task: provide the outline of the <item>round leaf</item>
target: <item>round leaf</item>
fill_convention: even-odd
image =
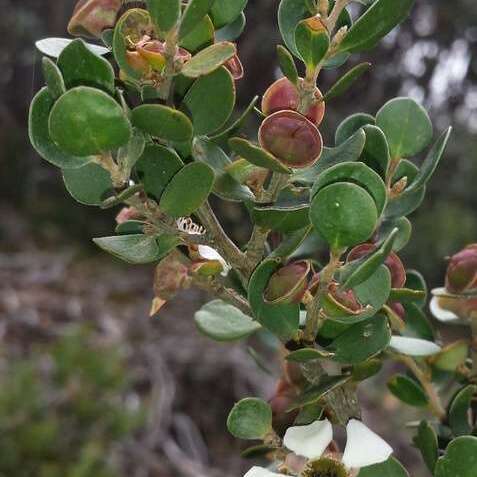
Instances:
[[[246,25],[246,18],[243,12],[232,22],[227,25],[216,31],[215,35],[217,41],[233,41],[237,40],[239,36],[243,33]]]
[[[477,392],[477,385],[469,385],[459,391],[451,403],[449,410],[449,423],[454,435],[458,436],[470,434],[473,428],[469,418],[469,410],[471,407],[473,399]]]
[[[185,64],[181,72],[185,77],[196,78],[209,74],[222,65],[236,54],[236,48],[234,44],[229,42],[220,42],[212,45],[196,54],[192,59]]]
[[[198,209],[207,199],[212,189],[214,181],[214,172],[206,163],[195,162],[187,165],[174,176],[165,189],[160,201],[160,207],[163,212],[175,218],[189,216]]]
[[[302,206],[292,207],[257,207],[253,209],[252,214],[253,219],[256,225],[265,229],[273,230],[278,232],[287,233],[301,229],[309,225],[309,208],[306,204]]]
[[[221,67],[209,75],[198,78],[189,90],[184,99],[184,106],[191,114],[194,126],[194,131],[196,135],[206,135],[218,130],[222,126],[223,126],[232,113],[235,103],[235,86],[234,81],[231,75],[225,67]]]
[[[181,0],[146,0],[147,6],[154,23],[160,32],[167,33],[177,24],[181,13]]]
[[[235,21],[240,15],[245,8],[247,4],[248,0],[215,0],[212,6],[211,13],[212,19],[217,29],[218,29]]]
[[[362,187],[351,183],[335,183],[324,188],[315,195],[311,204],[310,213],[311,222],[323,238],[335,249],[351,246],[368,240],[375,230],[378,218],[378,214],[374,200]]]
[[[61,95],[65,93],[66,91],[65,83],[61,72],[57,65],[53,61],[46,57],[44,57],[42,61],[42,65],[43,73],[49,92],[51,96],[54,100],[58,99]]]
[[[423,107],[410,98],[395,98],[384,105],[377,114],[376,119],[376,125],[381,128],[386,136],[389,146],[392,158],[406,158],[414,156],[422,151],[431,142],[433,133],[432,124],[428,115]]]
[[[235,404],[228,417],[227,422],[227,426],[230,433],[237,438],[250,440],[259,439],[263,439],[272,429],[272,411],[270,405],[262,400],[257,398],[246,398]]]
[[[45,87],[38,92],[33,99],[30,107],[28,124],[30,141],[37,152],[41,157],[56,166],[62,168],[78,168],[83,166],[92,160],[92,157],[80,157],[69,154],[60,149],[52,140],[49,132],[48,121],[51,109],[55,103],[49,92],[49,89]]]
[[[49,120],[49,128],[51,137],[60,148],[68,153],[80,156],[87,156],[97,154],[116,149],[128,143],[132,133],[132,128],[120,105],[108,95],[102,91],[88,87],[81,86],[70,90],[57,101],[52,108]]]
[[[369,125],[375,125],[375,118],[369,114],[363,113],[357,113],[350,116],[343,121],[338,127],[335,134],[335,141],[336,145],[340,145],[356,133],[360,129],[364,126]]]
[[[425,407],[428,403],[427,395],[420,385],[414,380],[404,375],[395,375],[387,384],[388,388],[394,396],[406,404],[417,407]]]
[[[391,457],[386,462],[365,467],[360,470],[358,477],[409,477],[408,473],[402,465],[395,459]]]
[[[190,33],[185,36],[180,40],[179,45],[180,46],[185,49],[192,53],[194,53],[214,43],[214,26],[210,18],[207,14],[196,26]]]
[[[261,328],[261,326],[251,318],[235,307],[220,300],[214,300],[201,308],[195,315],[195,321],[199,330],[207,336],[217,341],[222,341],[226,342],[239,340],[248,336]]]
[[[300,58],[300,55],[297,49],[295,41],[295,31],[298,24],[301,20],[310,15],[308,9],[304,0],[281,0],[278,12],[278,18],[279,28],[284,42],[287,47],[296,57]]]
[[[134,126],[162,140],[176,142],[187,141],[191,139],[193,132],[192,125],[188,117],[181,112],[167,106],[156,104],[147,104],[136,107],[132,112],[131,121]]]
[[[469,436],[463,436],[455,439],[447,447],[445,455],[438,460],[435,470],[435,477],[475,477],[477,474],[477,437]]]
[[[201,21],[202,21],[209,11],[214,1],[215,0],[191,0],[188,4],[184,12],[181,20],[181,24],[179,30],[179,38],[182,39],[195,30]]]

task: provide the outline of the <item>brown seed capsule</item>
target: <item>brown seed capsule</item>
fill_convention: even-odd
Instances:
[[[121,8],[122,0],[80,0],[76,5],[71,19],[68,25],[68,32],[74,36],[82,36],[94,38],[99,38],[104,30],[114,26],[118,13]]]
[[[446,286],[447,290],[453,293],[460,293],[472,291],[477,291],[477,244],[472,244],[453,256],[450,260],[446,275]]]
[[[313,165],[321,156],[323,149],[323,143],[321,134],[315,125],[299,113],[292,111],[279,111],[267,117],[263,122],[259,131],[259,140],[261,147],[270,153],[278,159],[284,164],[292,168],[304,168]]]
[[[243,65],[238,55],[236,54],[230,59],[225,63],[225,66],[229,71],[231,73],[234,80],[237,81],[243,78],[244,74],[244,70]]]
[[[401,260],[397,254],[392,251],[384,263],[388,268],[391,274],[391,282],[392,288],[403,288],[406,281],[406,275],[405,268]],[[376,245],[369,243],[361,244],[353,248],[348,255],[347,260],[349,262],[356,260],[369,255],[377,249]]]
[[[262,112],[267,116],[278,111],[288,110],[297,111],[299,106],[300,100],[298,91],[295,85],[289,81],[286,77],[278,80],[271,85],[265,93],[262,100]],[[317,126],[320,125],[324,117],[326,107],[324,102],[320,101],[322,94],[320,90],[316,87],[315,96],[317,100],[310,108],[305,115],[309,120]]]

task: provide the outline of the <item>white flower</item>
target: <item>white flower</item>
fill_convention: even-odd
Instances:
[[[211,247],[203,245],[199,245],[198,248],[199,255],[205,260],[216,261],[220,262],[223,268],[221,275],[223,276],[227,276],[232,267],[228,264],[225,260],[216,250]]]
[[[450,323],[455,322],[459,323],[461,320],[456,314],[451,311],[442,308],[439,302],[439,296],[435,296],[431,299],[429,307],[431,312],[436,319],[442,322],[446,323]]]
[[[392,336],[390,343],[390,347],[397,352],[401,354],[418,357],[434,355],[442,351],[441,347],[434,343],[430,341],[421,339],[397,336]]]
[[[254,467],[253,467],[246,473],[244,477],[283,477],[283,475],[272,472],[266,469],[261,467],[256,466]]]

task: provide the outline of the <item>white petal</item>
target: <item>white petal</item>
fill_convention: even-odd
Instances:
[[[428,356],[436,354],[443,350],[441,347],[431,341],[414,338],[395,336],[391,337],[390,347],[393,348],[397,353],[413,356]]]
[[[360,421],[353,419],[347,424],[347,441],[342,460],[343,464],[350,469],[363,467],[380,463],[386,461],[394,451],[382,438],[372,431]]]
[[[320,457],[332,441],[333,437],[333,433],[332,426],[329,420],[325,419],[326,420],[316,421],[311,424],[306,426],[292,427],[286,430],[283,442],[286,447],[297,454],[312,459],[316,459]]]
[[[450,311],[446,310],[440,306],[439,301],[439,296],[435,296],[431,299],[429,307],[431,312],[435,318],[439,321],[447,323],[453,322],[460,321],[460,319],[457,315]]]
[[[246,473],[244,477],[283,477],[283,474],[280,474],[274,473],[264,468],[255,466],[256,467],[253,467]]]
[[[214,260],[219,261],[222,265],[223,269],[222,276],[226,276],[231,269],[231,267],[217,251],[211,247],[203,245],[198,245],[198,251],[201,257],[206,260]]]

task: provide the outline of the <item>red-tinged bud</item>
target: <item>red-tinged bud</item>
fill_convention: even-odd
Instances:
[[[279,111],[267,117],[263,122],[259,131],[259,140],[261,147],[270,153],[287,166],[293,168],[305,168],[314,164],[321,156],[323,149],[323,142],[321,134],[315,125],[299,113],[292,111]]]
[[[397,254],[392,252],[386,259],[385,264],[388,268],[391,274],[392,288],[403,288],[406,281],[406,275],[405,268],[401,260]],[[356,246],[352,249],[348,255],[347,260],[349,262],[365,257],[369,255],[376,250],[376,245],[369,243]]]
[[[181,290],[188,287],[190,283],[188,267],[183,262],[179,253],[173,252],[161,261],[156,267],[154,281],[154,289],[155,297],[165,302],[171,299]]]
[[[472,244],[453,256],[450,260],[446,275],[446,287],[449,292],[458,293],[477,291],[477,244]]]
[[[264,292],[264,301],[271,304],[281,304],[300,303],[308,287],[308,277],[312,267],[308,261],[300,261],[291,263],[281,268],[272,275]]]
[[[94,38],[99,38],[104,30],[108,28],[112,28],[115,24],[118,13],[121,8],[122,0],[80,0],[75,7],[73,14],[68,26],[68,32],[74,36],[82,36]]]
[[[389,303],[389,307],[393,310],[396,315],[403,320],[405,319],[406,313],[404,307],[401,303],[397,302],[391,302],[393,303]]]
[[[136,208],[132,207],[125,207],[120,211],[116,217],[116,222],[117,224],[121,224],[129,221],[138,219],[142,217],[140,213]]]
[[[297,111],[300,103],[298,88],[285,77],[278,80],[271,85],[265,93],[262,100],[262,112],[267,116],[279,111],[288,110]],[[317,126],[320,125],[324,117],[326,108],[325,103],[321,101],[322,93],[317,87],[315,91],[316,102],[310,108],[305,115],[309,120]]]
[[[261,190],[269,174],[268,170],[254,165],[243,159],[239,159],[234,161],[225,168],[226,170],[236,181],[249,187],[255,192]]]
[[[140,73],[145,77],[149,75],[152,71],[152,68],[149,62],[141,55],[136,51],[126,51],[126,60],[130,67],[136,71]]]
[[[141,42],[136,45],[136,51],[140,56],[154,71],[161,72],[164,68],[166,63],[166,59],[164,53],[165,48],[162,42],[156,40],[154,41]]]
[[[243,78],[244,74],[244,70],[243,65],[238,55],[236,54],[230,59],[226,62],[224,66],[228,69],[232,76],[235,81],[237,81]]]

